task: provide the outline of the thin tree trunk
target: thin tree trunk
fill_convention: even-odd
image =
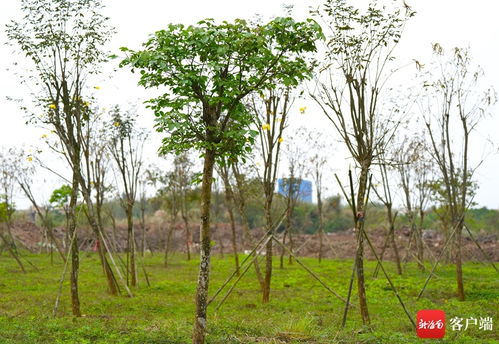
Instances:
[[[238,277],[240,274],[240,270],[238,252],[237,248],[236,227],[234,215],[234,207],[235,199],[231,184],[229,178],[229,172],[227,166],[220,166],[220,174],[222,178],[224,184],[225,194],[225,201],[229,217],[231,229],[231,241],[234,257],[235,262],[236,274]]]
[[[164,262],[164,266],[167,267],[169,262],[169,256],[171,243],[171,239],[176,222],[177,217],[176,214],[173,214],[172,217],[167,233],[166,239],[165,242],[165,251]]]
[[[321,263],[323,256],[323,243],[324,227],[323,220],[322,203],[321,194],[319,190],[317,190],[318,209],[319,223],[319,248],[318,259],[319,263]]]
[[[391,203],[388,208],[388,213],[389,227],[390,225],[389,231],[390,239],[394,252],[395,260],[397,268],[397,272],[400,276],[402,274],[402,270],[398,248],[396,244],[395,237],[395,218],[397,214],[393,215],[392,210]]]
[[[270,290],[272,273],[272,269],[273,241],[271,240],[266,244],[265,269],[265,277],[263,290],[262,301],[264,303],[268,303],[270,300]],[[266,223],[266,232],[270,231],[269,235],[273,235],[273,229],[271,217],[271,199],[267,198],[265,202],[265,208],[264,208]]]
[[[469,135],[468,124],[466,118],[467,117],[460,112],[464,135],[463,170],[462,184],[460,192],[461,194],[460,204],[455,206],[459,209],[460,218],[457,230],[456,241],[456,270],[458,299],[461,301],[465,301],[465,296],[462,266],[462,254],[461,250],[462,246],[462,234],[464,223],[465,213],[467,206],[468,174],[468,153]],[[459,106],[461,112],[463,107]]]
[[[287,205],[286,217],[285,230],[283,236],[283,243],[285,246],[287,237],[289,234],[290,243],[291,241],[291,232],[290,234],[291,226],[291,216],[292,218],[291,209],[292,205],[291,203],[291,199],[292,195],[290,189],[291,191],[292,186],[290,184],[288,187],[288,195],[286,200],[287,202],[286,207]],[[280,268],[283,269],[284,267],[284,256],[285,252],[284,247],[281,247],[280,262]]]
[[[145,205],[141,203],[141,223],[142,235],[141,250],[141,254],[143,258],[145,256],[146,244],[146,234],[145,215]],[[146,202],[142,200],[141,202]]]
[[[461,221],[458,225],[456,236],[456,252],[455,257],[456,271],[457,293],[459,301],[464,301],[465,297],[463,277],[462,264],[462,254],[461,250],[463,222]]]
[[[220,249],[220,258],[223,259],[224,257],[224,250],[223,237],[221,232],[218,240]],[[214,232],[216,233],[220,232],[218,230],[219,227],[218,224],[215,224],[214,227]]]
[[[284,269],[284,256],[285,252],[284,247],[281,247],[280,260],[280,269]],[[282,241],[283,245],[286,245],[286,241],[288,232],[287,226],[286,226],[283,234],[283,238]]]
[[[233,163],[232,167],[236,182],[238,191],[238,197],[233,197],[237,204],[237,208],[242,221],[243,235],[243,248],[246,248],[249,244],[253,249],[254,242],[251,236],[250,232],[250,228],[247,214],[246,209],[245,196],[242,183],[241,176],[237,167]],[[261,272],[259,263],[256,258],[253,262],[255,272],[261,288],[263,291],[265,281]]]
[[[424,211],[420,209],[420,222],[416,229],[416,242],[417,248],[418,266],[420,270],[424,270],[424,264],[423,266],[424,256],[424,252],[423,237],[422,233],[424,216]]]
[[[107,259],[107,250],[105,246],[101,244],[102,225],[99,224],[98,219],[95,215],[93,205],[88,195],[84,195],[85,200],[87,205],[87,216],[88,220],[96,238],[97,242],[97,248],[102,268],[105,275],[108,287],[109,293],[112,295],[118,295],[119,291],[118,284],[110,265]]]
[[[78,178],[78,172],[73,170],[72,189],[68,211],[69,216],[68,227],[68,233],[70,238],[74,238],[71,242],[71,260],[70,283],[71,294],[72,310],[73,315],[77,317],[81,317],[80,304],[78,290],[79,259],[79,253],[76,230],[76,219],[75,208],[77,203],[78,185],[79,187]],[[73,168],[77,168],[79,166],[79,162],[77,163],[73,163]]]
[[[119,289],[118,282],[109,263],[107,259],[107,254],[108,252],[106,246],[101,244],[101,237],[104,238],[104,228],[102,218],[102,203],[96,202],[96,214],[97,222],[93,221],[94,220],[90,221],[92,225],[93,231],[97,238],[99,255],[103,269],[104,273],[105,273],[108,285],[108,289],[111,295],[118,295],[120,290]]]
[[[131,278],[131,286],[135,287],[137,283],[136,269],[135,254],[135,241],[133,223],[133,204],[128,200],[127,211],[127,225],[128,229],[127,244],[128,249],[127,252],[127,262],[129,263],[129,267],[127,268],[130,272]]]
[[[185,229],[185,242],[187,258],[188,262],[191,258],[190,245],[192,238],[191,239],[191,234],[189,226],[188,218],[186,215],[182,215],[183,220]]]
[[[357,197],[357,211],[355,225],[356,225],[357,245],[357,250],[355,258],[359,304],[363,324],[368,324],[370,321],[366,297],[363,258],[364,253],[363,232],[364,228],[365,199],[368,175],[368,168],[362,166],[359,182],[359,187]]]
[[[204,159],[203,176],[201,190],[201,217],[200,240],[200,264],[197,288],[195,297],[196,303],[195,321],[192,340],[193,344],[204,344],[207,327],[207,308],[210,264],[211,242],[210,214],[211,198],[211,191],[214,165],[215,163],[215,150],[206,149]]]
[[[289,248],[291,252],[293,252],[294,244],[292,232],[293,228],[292,225],[292,221],[290,221],[289,233]],[[293,264],[293,256],[291,253],[288,258],[288,264],[291,265]],[[291,218],[290,220],[292,220]]]
[[[239,268],[239,260],[237,247],[236,236],[236,228],[233,210],[233,204],[231,201],[230,197],[231,196],[226,193],[226,198],[229,216],[231,229],[231,240],[234,257],[235,262],[236,274],[238,277],[240,273]]]

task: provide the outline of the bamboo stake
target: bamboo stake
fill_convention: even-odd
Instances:
[[[68,264],[72,250],[72,245],[76,236],[77,229],[76,231],[76,228],[71,239],[71,241],[67,255],[67,257],[65,260],[63,271],[60,278],[58,291],[53,311],[53,316],[55,317],[56,315],[59,303],[60,297],[62,293],[63,282],[65,278],[65,276],[67,269]]]
[[[497,272],[499,273],[499,271],[498,269],[493,262],[487,255],[486,253],[479,244],[477,240],[474,237],[472,233],[466,224],[464,224],[464,226],[468,232],[471,238],[477,246],[485,258],[492,266],[496,271]]]
[[[418,301],[424,292],[436,268],[439,263],[441,258],[446,250],[447,247],[454,235],[457,231],[458,226],[456,225],[455,225],[451,234],[447,239],[441,251],[437,257],[437,259],[433,265],[429,275],[428,276],[421,290],[418,295],[417,299]]]
[[[279,241],[272,235],[272,238],[292,256],[301,267],[302,267],[318,281],[323,287],[334,295],[339,299],[346,304],[348,304],[347,301],[340,296],[333,290],[328,286],[311,270],[300,261],[289,248],[284,245]]]
[[[252,256],[254,255],[256,250],[261,246],[262,242],[268,238],[268,236],[272,231],[273,230],[268,230],[262,237],[258,242],[257,244],[252,250],[245,258],[240,265],[240,270],[244,266],[245,262]],[[207,305],[214,301],[214,300],[218,295],[232,279],[237,274],[237,270],[235,270],[226,280],[222,285],[216,292],[208,302]],[[276,230],[281,224],[285,217],[285,211],[281,216],[280,220],[276,226],[274,226],[274,230]],[[251,260],[250,265],[255,261],[256,260]]]
[[[238,275],[238,277],[234,283],[229,289],[215,310],[218,311],[220,307],[224,304],[225,301],[232,292],[238,283],[241,279],[246,273],[249,269],[254,261],[258,259],[258,254],[261,252],[257,252],[253,257],[250,263],[244,268],[243,272]],[[264,240],[263,246],[265,246],[273,237],[272,235],[268,235],[266,239],[267,240]]]
[[[112,263],[115,268],[116,272],[117,272],[118,276],[122,282],[129,297],[133,297],[133,295],[123,277],[115,262],[111,252],[109,249],[109,247],[101,231],[99,231],[100,236]]]
[[[347,315],[349,307],[346,305],[350,303],[351,293],[352,291],[355,274],[356,268],[356,260],[354,260],[354,264],[353,264],[351,277],[350,279],[348,293],[344,311],[342,321],[342,328],[344,328],[346,323]]]

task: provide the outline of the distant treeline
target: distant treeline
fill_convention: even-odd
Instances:
[[[324,207],[325,232],[334,232],[347,230],[353,227],[352,215],[350,209],[338,195],[325,199]],[[492,232],[499,230],[499,210],[482,207],[467,210],[466,223],[471,230]],[[318,214],[316,204],[298,202],[295,209],[293,219],[293,232],[312,234],[316,232],[318,227]],[[371,228],[386,228],[386,211],[383,205],[374,203],[369,205],[366,227]],[[253,197],[248,201],[247,208],[248,218],[251,228],[257,228],[263,226],[263,202],[257,197]],[[112,216],[117,223],[123,222],[127,219],[119,200],[111,200],[104,203],[104,207],[107,211],[103,221],[106,226],[111,226],[113,221]],[[169,216],[167,203],[159,193],[156,197],[147,198],[145,206],[145,213],[146,219],[150,219],[158,210],[164,210],[164,216]],[[216,191],[213,200],[214,220],[218,222],[229,222],[228,216],[223,202],[224,196],[223,192]],[[426,210],[423,229],[442,230],[443,225],[435,207]],[[199,217],[199,194],[197,189],[191,190],[189,217],[195,224]],[[66,219],[63,210],[53,209],[50,213],[50,218],[54,226],[64,226]],[[396,222],[396,230],[409,225],[409,221],[403,212],[399,210]],[[284,209],[284,198],[276,193],[277,201],[275,214]],[[28,220],[31,216],[29,211],[16,211],[16,217]],[[139,218],[141,213],[139,201],[134,207],[134,217]],[[86,218],[83,211],[80,211],[79,223],[86,226]]]

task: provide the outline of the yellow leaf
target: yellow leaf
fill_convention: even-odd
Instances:
[[[100,86],[94,86],[94,89],[99,90],[101,89]]]
[[[50,104],[49,107],[51,109],[56,109],[57,108],[56,104]]]
[[[284,141],[282,137],[279,137],[278,142],[281,143]]]
[[[262,129],[265,130],[270,130],[270,124],[268,123],[266,123],[262,125]]]

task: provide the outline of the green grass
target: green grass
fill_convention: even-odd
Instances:
[[[499,343],[498,334],[499,276],[491,267],[475,263],[465,263],[464,270],[467,301],[459,302],[454,298],[455,283],[453,266],[442,266],[437,269],[438,279],[432,279],[423,297],[417,302],[416,297],[426,277],[412,263],[407,265],[404,277],[396,276],[393,264],[386,263],[387,269],[412,315],[421,309],[443,309],[449,318],[456,316],[464,318],[491,316],[494,322],[494,331],[484,331],[475,328],[455,333],[448,328],[445,339],[436,341],[417,339],[409,321],[381,272],[377,279],[371,278],[375,263],[369,261],[365,267],[367,279],[367,296],[372,323],[368,328],[361,325],[354,288],[353,300],[355,307],[351,309],[345,330],[340,328],[343,309],[342,303],[314,280],[295,263],[282,270],[278,268],[278,259],[275,260],[270,304],[262,305],[253,268],[248,272],[220,310],[215,312],[216,301],[209,309],[209,328],[208,343],[472,343]],[[187,261],[180,255],[174,256],[168,269],[163,267],[161,254],[146,258],[145,266],[150,276],[151,287],[147,287],[141,275],[139,288],[133,290],[135,297],[112,297],[106,293],[106,286],[96,254],[81,253],[80,288],[81,307],[84,317],[72,318],[69,296],[69,284],[65,282],[58,316],[54,318],[52,313],[62,266],[59,259],[52,266],[47,255],[33,255],[26,257],[39,268],[38,273],[31,268],[27,274],[19,273],[13,259],[0,255],[0,343],[189,343],[194,313],[194,295],[197,277],[197,260]],[[314,259],[303,259],[306,265],[323,278],[331,288],[346,297],[352,260],[324,260],[321,265]],[[213,260],[210,287],[210,295],[220,286],[233,269],[233,259],[227,255],[223,260],[216,256]]]

